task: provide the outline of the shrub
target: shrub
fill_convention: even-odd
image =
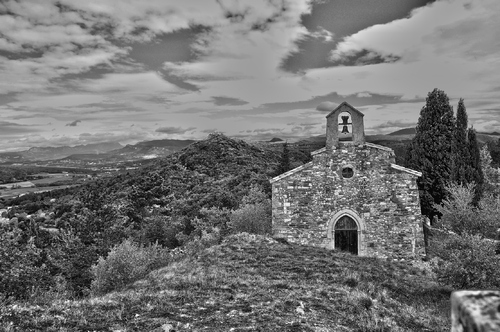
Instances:
[[[11,297],[15,299],[28,298],[36,289],[46,289],[51,286],[52,280],[49,271],[43,262],[41,250],[35,246],[33,238],[30,238],[26,243],[23,239],[19,228],[9,232],[4,228],[0,228],[0,296],[7,298]]]
[[[50,248],[46,249],[50,264],[53,269],[52,274],[55,274],[64,279],[64,282],[60,279],[58,287],[64,284],[66,287],[65,291],[68,295],[79,296],[83,296],[88,294],[92,279],[91,266],[98,260],[98,250],[96,246],[90,245],[84,245],[79,238],[69,231],[63,231],[52,241]]]
[[[178,247],[180,244],[176,238],[176,234],[181,230],[181,226],[173,221],[171,217],[160,215],[154,215],[145,218],[144,223],[139,233],[139,242],[145,245],[149,245],[157,243],[164,247],[172,249]]]
[[[271,234],[271,205],[269,201],[266,202],[251,204],[246,204],[231,213],[230,218],[230,228],[233,233],[246,232],[256,234]]]
[[[500,226],[500,198],[487,194],[479,201],[477,208],[473,203],[475,193],[474,184],[470,184],[463,186],[453,184],[445,187],[451,196],[443,201],[441,205],[435,205],[435,207],[442,215],[440,222],[445,229],[450,230],[458,235],[467,234],[476,234],[492,239],[496,237],[496,231]]]
[[[459,289],[468,288],[496,288],[500,287],[500,277],[497,272],[500,270],[500,256],[495,256],[496,242],[483,238],[478,235],[471,235],[465,234],[461,236],[450,236],[434,244],[436,248],[435,252],[438,257],[438,261],[434,268],[439,281],[443,283]]]
[[[132,282],[144,277],[151,271],[162,266],[165,266],[168,262],[168,249],[163,248],[157,244],[145,247],[137,244],[129,240],[126,240],[117,246],[113,247],[106,258],[100,257],[97,263],[92,268],[93,280],[91,284],[91,292],[95,295],[103,294],[115,290],[117,290]]]

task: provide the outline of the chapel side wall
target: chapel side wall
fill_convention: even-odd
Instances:
[[[349,209],[356,213],[364,222],[366,228],[361,236],[360,255],[405,259],[423,251],[423,239],[422,220],[416,183],[416,176],[391,168],[390,163],[395,160],[392,152],[366,146],[358,147],[352,145],[343,145],[332,154],[322,153],[314,156],[311,166],[287,177],[273,183],[273,229],[276,236],[287,238],[290,242],[331,248],[332,240],[327,237],[328,226],[333,215],[340,210]],[[354,167],[355,176],[350,179],[344,179],[341,174],[343,164]]]
[[[329,209],[323,209],[325,204],[320,204],[320,200],[324,199],[323,188],[319,174],[323,172],[323,166],[313,159],[312,166],[311,166],[274,183],[272,187],[272,204],[273,236],[284,238],[291,242],[305,245],[324,246],[326,240],[326,227],[329,214]]]

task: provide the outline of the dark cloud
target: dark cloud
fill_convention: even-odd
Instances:
[[[318,109],[318,105],[324,102],[328,102],[337,106],[345,101],[357,108],[368,105],[379,104],[395,104],[401,102],[401,96],[392,95],[372,94],[368,97],[361,97],[357,94],[345,95],[341,95],[335,92],[333,92],[326,95],[316,96],[310,99],[302,101],[294,102],[268,103],[260,106],[252,110],[252,113],[257,113],[261,110],[267,113],[271,110],[274,112],[287,112],[296,109]]]
[[[214,104],[219,106],[226,105],[233,105],[235,106],[240,105],[244,105],[249,103],[245,101],[237,98],[233,98],[220,96],[212,97],[213,101],[214,99]]]
[[[77,126],[78,123],[83,122],[80,120],[76,120],[70,123],[66,124],[66,126]]]
[[[183,134],[189,131],[195,130],[197,128],[193,127],[186,128],[176,127],[161,127],[157,129],[156,128],[155,132],[167,134]]]
[[[391,0],[365,1],[339,0],[333,1],[314,1],[310,14],[306,14],[301,17],[302,25],[310,31],[315,31],[320,27],[328,31],[335,32],[335,40],[329,43],[325,43],[323,38],[315,38],[314,33],[306,37],[299,40],[297,44],[299,51],[290,53],[288,57],[284,59],[282,66],[284,70],[292,72],[300,72],[312,68],[321,68],[333,66],[329,59],[329,54],[344,37],[352,35],[360,31],[376,24],[385,24],[401,18],[407,17],[413,9],[424,6],[434,0],[411,0],[395,2]]]
[[[21,127],[22,125],[16,123],[5,121],[0,121],[0,128],[11,127]]]
[[[16,101],[15,94],[13,93],[9,93],[5,94],[0,94],[0,105],[3,105],[11,103]]]
[[[0,121],[0,132],[2,135],[6,135],[24,133],[31,133],[41,131],[35,127],[37,126],[31,125],[26,125],[18,124],[13,122],[5,121]]]
[[[328,101],[324,101],[316,107],[316,110],[324,112],[330,112],[334,110],[339,104],[332,102]]]
[[[158,70],[158,72],[162,78],[166,81],[179,87],[180,88],[191,91],[198,91],[200,90],[196,85],[189,83],[178,75],[175,75],[173,70],[166,68],[164,69]]]
[[[376,52],[369,50],[364,49],[352,54],[344,55],[339,59],[332,59],[332,64],[335,66],[361,66],[377,64],[384,63],[393,63],[399,61],[400,57],[396,55],[382,55]]]

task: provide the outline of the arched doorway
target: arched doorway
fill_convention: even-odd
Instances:
[[[336,221],[334,228],[334,245],[336,249],[343,251],[347,251],[353,254],[358,255],[358,229],[356,221],[350,217],[345,215],[340,218]]]

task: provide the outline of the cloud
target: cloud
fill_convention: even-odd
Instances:
[[[78,123],[83,122],[80,120],[76,120],[70,123],[66,124],[66,126],[77,126]]]
[[[317,27],[320,29],[308,35],[311,36],[311,37],[322,40],[326,43],[327,42],[332,42],[334,37],[333,33],[327,30],[322,27]]]
[[[155,130],[155,132],[156,132],[164,134],[184,134],[187,132],[192,131],[196,129],[195,127],[184,128],[178,127],[161,127]]]
[[[87,79],[76,82],[77,86],[82,90],[92,92],[97,92],[103,94],[115,94],[119,93],[123,99],[127,99],[133,96],[158,97],[158,95],[162,95],[164,97],[169,94],[173,94],[182,93],[182,90],[175,85],[167,82],[161,78],[161,76],[154,72],[148,71],[149,72],[131,73],[115,73],[103,75],[103,77],[98,79]]]
[[[244,100],[250,103],[264,102],[271,90],[276,93],[274,100],[281,98],[276,87],[289,85],[279,78],[286,75],[280,69],[283,59],[291,53],[298,51],[296,42],[308,35],[308,31],[300,24],[301,16],[311,11],[309,0],[287,1],[269,1],[257,0],[250,3],[231,1],[219,1],[226,14],[226,21],[199,35],[193,48],[198,54],[197,62],[165,63],[164,68],[196,85],[208,96],[217,96],[222,94],[226,96]]]
[[[26,125],[12,122],[8,121],[4,121],[0,120],[0,132],[4,135],[8,135],[23,134],[36,132],[40,131],[40,129],[33,125]]]
[[[328,101],[324,101],[326,102],[323,102],[316,107],[316,110],[324,112],[330,112],[334,110],[339,104],[332,102]]]
[[[245,101],[240,99],[227,97],[220,96],[216,96],[211,98],[214,100],[214,104],[219,106],[224,105],[244,105],[249,103]]]
[[[365,50],[378,54],[382,57],[398,56],[404,62],[412,62],[428,57],[450,56],[455,59],[463,56],[470,59],[481,57],[488,57],[493,53],[500,50],[495,31],[500,30],[500,23],[496,17],[500,9],[500,4],[494,0],[488,0],[477,2],[470,6],[465,6],[469,1],[462,0],[460,1],[437,1],[424,7],[415,9],[408,18],[396,20],[387,24],[372,26],[344,39],[331,54],[333,59],[337,60]]]

